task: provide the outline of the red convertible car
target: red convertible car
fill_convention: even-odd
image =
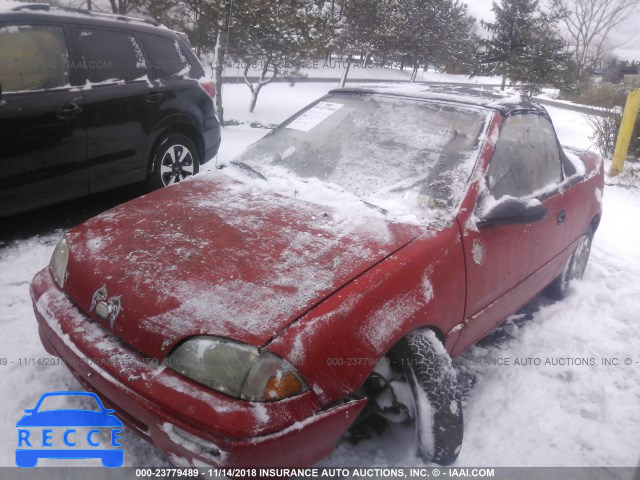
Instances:
[[[385,419],[414,425],[419,454],[428,461],[449,465],[462,447],[462,412],[460,394],[451,360],[546,288],[557,297],[565,296],[570,280],[583,275],[601,214],[603,166],[597,155],[561,148],[546,110],[523,99],[473,89],[391,86],[335,90],[292,117],[233,161],[219,166],[219,170],[148,195],[108,211],[69,231],[57,246],[49,266],[36,275],[30,288],[42,343],[49,352],[62,358],[83,386],[98,393],[127,425],[168,454],[174,464],[291,467],[310,465],[329,454],[342,434],[362,415],[377,414]]]

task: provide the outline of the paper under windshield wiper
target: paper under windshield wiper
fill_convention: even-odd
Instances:
[[[254,168],[251,166],[245,163],[236,161],[231,161],[230,163],[237,166],[241,168],[249,171],[255,175],[263,180],[267,181],[267,177],[266,177]]]

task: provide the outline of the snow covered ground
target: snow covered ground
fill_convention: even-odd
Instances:
[[[374,65],[362,66],[358,63],[352,63],[348,75],[348,82],[368,80],[375,79],[381,81],[404,82],[410,79],[412,72],[412,67],[406,65],[403,71],[397,67]],[[301,79],[310,81],[326,81],[333,78],[338,83],[344,72],[345,64],[342,60],[335,58],[328,61],[323,59],[313,60],[308,60],[300,70]],[[500,85],[503,77],[495,76],[478,76],[471,78],[461,75],[448,74],[431,68],[427,69],[420,68],[417,73],[416,81],[460,83],[484,85]],[[223,74],[226,81],[234,81],[243,84],[244,63],[230,61]],[[213,68],[214,62],[213,55],[203,58],[203,63],[213,78]],[[250,68],[247,75],[251,78],[259,78],[262,72],[262,65],[255,65],[255,68]]]
[[[583,280],[574,284],[567,299],[554,304],[542,297],[531,304],[528,314],[513,316],[503,328],[454,361],[467,385],[465,401],[465,443],[455,466],[636,466],[640,457],[640,224],[640,190],[608,185],[604,194],[604,218],[595,238],[590,263]],[[31,408],[42,393],[54,390],[72,390],[80,387],[64,366],[32,364],[30,358],[48,357],[39,341],[28,290],[31,277],[47,263],[63,228],[42,227],[15,239],[0,241],[0,320],[4,342],[0,355],[0,391],[3,395],[0,425],[0,466],[14,466],[15,424],[25,408]],[[247,112],[249,93],[245,85],[225,85],[225,118],[247,123],[225,128],[219,159],[230,159],[269,130],[250,127],[249,122],[278,123],[331,88],[332,84],[302,83],[290,88],[287,84],[271,84],[261,93],[255,115]],[[397,427],[381,435],[354,445],[344,440],[330,457],[321,463],[325,466],[406,466],[422,464],[411,448],[414,441],[408,428]],[[549,109],[563,144],[589,148],[589,127],[580,114],[553,107]],[[125,466],[160,466],[169,464],[162,454],[132,433],[124,432]],[[65,461],[42,461],[43,465],[62,465]],[[214,170],[214,160],[204,170]],[[604,365],[605,359],[618,364]]]

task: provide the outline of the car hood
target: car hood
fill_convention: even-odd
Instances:
[[[327,296],[421,234],[425,227],[389,222],[375,215],[370,218],[340,215],[335,209],[290,198],[245,184],[219,174],[211,174],[141,197],[96,217],[67,233],[70,253],[65,284],[65,292],[84,312],[136,349],[154,358],[163,358],[180,340],[197,335],[214,335],[258,346],[263,345],[284,328]],[[96,291],[103,287],[107,298],[120,300],[119,314],[109,322],[98,318],[92,305]]]

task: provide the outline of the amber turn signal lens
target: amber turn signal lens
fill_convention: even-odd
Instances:
[[[298,393],[302,390],[302,385],[299,379],[292,373],[287,373],[283,375],[272,377],[268,380],[264,393],[264,401],[271,401],[286,398],[294,395]]]

